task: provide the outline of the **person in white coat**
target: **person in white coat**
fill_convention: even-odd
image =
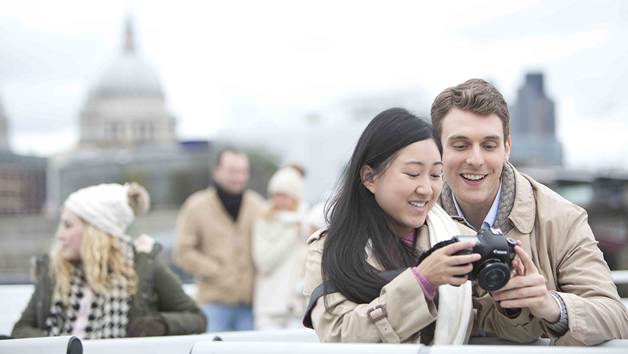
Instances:
[[[305,310],[305,299],[302,293],[305,270],[306,241],[309,234],[309,226],[303,202],[303,170],[293,166],[287,166],[278,170],[269,180],[268,191],[271,203],[267,210],[253,222],[252,235],[253,258],[256,269],[256,274],[253,307],[256,329],[272,329],[301,327],[301,319]]]

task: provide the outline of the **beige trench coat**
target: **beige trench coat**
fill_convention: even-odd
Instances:
[[[367,342],[400,343],[413,341],[421,330],[437,319],[438,314],[436,301],[426,301],[421,287],[409,268],[382,288],[380,296],[368,304],[359,304],[352,302],[339,293],[335,293],[319,298],[311,313],[312,324],[321,342]],[[487,323],[495,324],[509,333],[519,333],[519,341],[528,342],[538,339],[541,330],[539,324],[523,326],[517,321],[513,321],[501,313],[499,309],[493,306],[486,306],[473,311],[473,319],[466,337],[477,335],[480,328],[474,319],[481,318]],[[309,302],[313,290],[322,283],[321,268],[321,260],[325,238],[318,232],[308,239],[308,251],[304,294]],[[417,247],[423,250],[430,249],[427,227],[423,226],[418,230]],[[371,321],[367,312],[376,305],[385,305],[387,315],[376,321]],[[458,225],[461,235],[475,235],[475,232],[463,225]],[[489,295],[474,284],[474,306],[477,295]],[[379,310],[370,313],[372,319],[376,319],[383,313]],[[377,267],[377,262],[369,257],[369,263]],[[325,297],[329,311],[325,309]]]
[[[176,230],[176,240],[173,251],[174,260],[184,270],[194,275],[198,288],[196,300],[199,304],[252,305],[255,271],[251,252],[251,229],[253,220],[264,207],[265,201],[259,194],[251,190],[246,190],[243,195],[240,209],[237,220],[233,219],[221,202],[214,187],[193,193],[184,203],[179,213]]]
[[[586,211],[566,200],[548,188],[515,170],[516,185],[515,202],[509,218],[514,227],[506,236],[521,241],[524,249],[531,257],[534,264],[545,278],[548,290],[557,292],[565,302],[569,321],[569,331],[560,337],[556,337],[546,326],[544,321],[532,317],[526,309],[515,319],[501,318],[501,323],[481,315],[487,312],[479,311],[478,325],[486,331],[494,333],[503,338],[518,341],[524,341],[523,332],[513,328],[519,326],[534,335],[546,332],[556,345],[594,345],[610,339],[628,339],[628,313],[619,296],[610,272],[587,221]],[[500,313],[504,311],[486,294],[475,301],[474,308],[497,308]]]

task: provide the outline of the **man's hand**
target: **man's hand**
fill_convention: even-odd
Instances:
[[[515,269],[519,273],[523,268],[524,275],[518,274],[509,281],[504,288],[491,294],[493,299],[499,302],[501,307],[507,309],[527,307],[535,317],[544,319],[551,323],[557,322],[560,318],[560,309],[555,299],[550,295],[545,284],[545,279],[539,272],[526,252],[519,245],[515,247],[516,256],[519,256],[520,262]]]
[[[511,279],[517,276],[521,276],[525,275],[525,267],[524,267],[520,258],[519,255],[515,255],[515,256],[511,264]],[[517,245],[521,247],[521,241],[517,239],[516,244]]]

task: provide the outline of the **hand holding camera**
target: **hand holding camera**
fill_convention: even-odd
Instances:
[[[458,252],[465,249],[471,248],[475,245],[475,241],[467,241],[463,242],[457,242],[446,245],[442,244],[441,247],[434,248],[428,252],[426,252],[426,256],[422,259],[417,267],[417,271],[427,280],[435,286],[446,285],[444,284],[459,285],[463,284],[468,280],[464,274],[469,273],[472,269],[472,263],[480,259],[480,255],[476,253],[472,254],[458,255],[453,255]]]
[[[539,272],[528,254],[518,244],[514,250],[519,257],[524,274],[516,277],[500,290],[492,294],[493,299],[499,303],[502,308],[513,309],[527,307],[533,316],[544,319],[551,323],[557,322],[560,318],[560,309],[557,303],[549,293],[546,286],[545,279]]]

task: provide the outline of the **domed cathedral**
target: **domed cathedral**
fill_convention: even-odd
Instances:
[[[124,25],[124,33],[121,50],[97,75],[97,79],[87,93],[87,98],[80,116],[80,140],[76,148],[56,155],[50,160],[47,184],[47,211],[56,212],[70,193],[78,189],[101,183],[116,183],[137,182],[146,187],[150,194],[153,207],[176,208],[193,192],[207,187],[210,182],[209,176],[211,156],[210,141],[177,141],[175,133],[175,119],[166,109],[164,92],[158,73],[149,60],[138,51],[138,43],[131,16],[127,16]]]
[[[158,74],[149,61],[138,52],[131,17],[127,15],[124,43],[122,51],[102,72],[99,81],[90,89],[85,107],[81,114],[79,149],[92,147],[103,148],[120,148],[144,145],[170,145],[176,143],[175,128],[175,118],[166,111],[164,95]]]

